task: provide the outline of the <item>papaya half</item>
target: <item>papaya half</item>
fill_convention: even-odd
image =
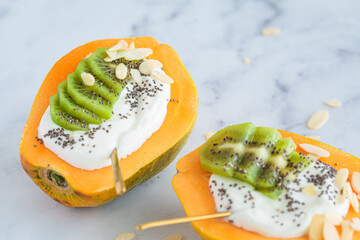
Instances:
[[[48,195],[56,201],[66,206],[73,207],[93,207],[105,204],[117,197],[114,186],[114,178],[111,166],[96,170],[89,171],[73,167],[44,146],[37,139],[39,123],[49,104],[49,98],[57,92],[58,84],[66,79],[67,75],[74,72],[79,62],[89,54],[101,47],[110,47],[116,44],[120,39],[106,39],[93,41],[76,48],[59,60],[48,73],[38,92],[31,109],[30,114],[23,131],[20,144],[20,158],[23,168],[33,181]],[[125,184],[128,191],[146,181],[158,173],[171,163],[186,142],[191,132],[196,119],[198,104],[198,98],[195,84],[174,49],[167,45],[158,43],[156,39],[149,37],[124,38],[129,43],[134,41],[136,47],[144,47],[153,49],[153,53],[149,58],[159,60],[163,65],[164,71],[175,81],[171,86],[171,97],[179,101],[169,101],[167,108],[167,115],[160,129],[155,132],[139,149],[120,161],[120,165]]]
[[[216,213],[215,204],[209,186],[209,180],[211,173],[204,170],[200,164],[199,148],[180,159],[176,165],[177,173],[174,177],[172,183],[173,187],[183,206],[185,211],[188,216],[195,216]],[[280,240],[280,238],[269,238],[256,233],[247,231],[221,219],[212,219],[193,222],[191,224],[196,233],[203,239],[210,240],[235,240],[239,239],[254,240],[265,240],[269,239],[276,240]],[[326,158],[320,158],[320,160],[332,166],[336,169],[349,168],[349,177],[355,171],[360,172],[360,159],[333,147],[315,140],[299,135],[285,131],[278,130],[284,138],[291,137],[296,144],[307,143],[320,147],[326,150],[330,153],[330,157]],[[360,216],[351,207],[345,219],[350,219]],[[296,238],[291,238],[291,240],[307,240],[307,236]],[[360,239],[360,233],[356,232],[353,239]],[[299,146],[296,151],[305,153]]]

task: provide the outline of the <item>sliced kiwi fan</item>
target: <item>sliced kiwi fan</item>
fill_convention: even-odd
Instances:
[[[203,169],[215,174],[234,178],[248,183],[267,196],[274,199],[278,198],[286,188],[289,183],[295,180],[298,175],[314,161],[301,153],[295,151],[296,145],[291,138],[282,138],[281,134],[275,128],[261,127],[256,127],[251,123],[244,123],[236,125],[229,126],[219,131],[206,142],[200,149],[200,159]]]
[[[58,87],[58,92],[50,98],[50,111],[52,120],[59,126],[69,130],[78,130],[87,131],[89,124],[101,124],[103,120],[111,118],[113,114],[113,106],[119,98],[121,92],[126,85],[129,79],[122,80],[116,79],[115,70],[120,61],[126,61],[122,59],[109,62],[105,62],[104,59],[107,55],[106,48],[99,48],[88,58],[82,59],[78,65],[75,72],[68,75],[66,80],[60,83]],[[90,86],[84,83],[80,75],[84,72],[92,74],[95,80],[94,84]],[[133,66],[133,68],[138,67],[138,63],[135,67],[133,61],[129,61],[125,64]]]

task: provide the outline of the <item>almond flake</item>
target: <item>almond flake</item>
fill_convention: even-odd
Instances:
[[[332,99],[330,100],[329,100],[325,102],[327,106],[334,108],[338,108],[342,106],[342,102],[336,99]]]
[[[265,36],[271,36],[276,35],[280,33],[280,29],[276,28],[267,28],[262,30],[262,35]]]
[[[182,240],[182,235],[180,234],[174,234],[170,236],[163,239],[164,240]]]
[[[149,75],[155,67],[156,68],[162,68],[163,66],[163,64],[157,60],[151,59],[146,59],[140,64],[139,69],[142,74]]]
[[[352,174],[351,183],[353,190],[358,194],[360,194],[360,173],[358,172],[353,172]]]
[[[211,132],[207,132],[205,136],[206,141],[207,140],[215,134]]]
[[[326,150],[322,148],[309,144],[303,143],[304,144],[299,144],[300,147],[307,152],[319,157],[329,157],[330,155],[330,153]]]
[[[170,84],[174,83],[174,80],[168,76],[167,76],[163,70],[156,68],[157,69],[153,69],[150,75],[150,77],[154,78],[165,83]]]
[[[81,72],[81,77],[85,85],[89,86],[93,86],[95,82],[95,80],[94,76],[88,73],[84,72],[82,74]]]
[[[326,219],[324,215],[314,215],[311,222],[308,232],[309,238],[309,240],[322,240],[323,234],[323,228],[325,220]]]
[[[139,71],[140,70],[134,69],[130,69],[130,73],[134,81],[139,84],[141,83],[143,79]]]
[[[104,61],[107,62],[111,62],[114,60],[108,56],[104,58]]]
[[[341,224],[341,235],[340,239],[343,240],[352,240],[353,238],[354,231],[351,227],[351,221],[347,220],[344,220]]]
[[[336,228],[332,223],[332,222],[326,219],[324,224],[323,233],[324,240],[340,240],[339,234]]]
[[[108,49],[110,51],[125,50],[128,48],[128,43],[124,40],[120,40],[117,44]]]
[[[359,213],[359,199],[357,197],[356,193],[353,193],[352,200],[353,198],[353,205],[352,205],[354,210],[355,210],[356,213]]]
[[[136,60],[145,59],[143,58],[147,57],[153,53],[153,50],[149,48],[135,48],[137,49],[130,50],[128,55],[125,56],[125,60],[132,61],[132,60]]]
[[[346,185],[346,193],[351,205],[356,212],[356,204],[354,200],[354,197],[352,189],[349,182],[347,182]],[[358,209],[357,210],[358,212]]]
[[[345,200],[347,195],[346,188],[347,187],[343,187],[340,191],[340,194],[338,198],[338,203],[340,204],[344,203]]]
[[[317,140],[321,138],[321,136],[319,135],[308,135],[305,137],[311,138],[315,140]]]
[[[342,190],[345,185],[349,174],[349,170],[347,168],[343,168],[341,169],[337,172],[337,173],[335,177],[335,186],[340,190]]]
[[[306,156],[316,161],[317,160],[319,159],[319,156],[313,155],[314,154],[309,154]]]
[[[243,61],[244,64],[250,64],[250,59],[248,58],[244,58]]]
[[[92,52],[90,53],[84,57],[85,59],[90,57],[92,54]]]
[[[130,50],[135,49],[135,44],[133,40],[129,45],[128,48]]]
[[[117,55],[117,51],[115,51],[105,50],[108,55],[111,59],[115,59]]]
[[[326,213],[326,219],[332,223],[333,225],[338,226],[342,223],[343,219],[341,215],[334,209],[331,210]]]
[[[127,50],[120,50],[115,52],[116,54],[115,56],[111,55],[114,57],[107,56],[109,57],[104,58],[104,61],[109,62],[113,61],[117,59],[122,58],[126,56],[131,52]]]
[[[133,240],[135,237],[135,233],[131,232],[125,232],[120,234],[114,239],[117,240]]]
[[[329,112],[326,110],[320,110],[316,112],[315,112],[310,118],[307,123],[307,127],[310,129],[317,129],[323,126],[328,120],[329,116]]]
[[[125,79],[127,77],[128,69],[124,63],[120,63],[116,68],[115,71],[116,77],[121,80]]]
[[[356,231],[360,232],[360,219],[358,218],[353,218],[352,220],[353,222],[351,224],[352,229]]]
[[[309,184],[303,188],[302,191],[304,193],[309,196],[316,196],[317,194],[317,190],[314,186],[313,184]]]

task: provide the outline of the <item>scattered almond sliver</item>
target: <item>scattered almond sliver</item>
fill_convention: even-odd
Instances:
[[[360,194],[360,173],[358,172],[353,172],[352,175],[351,180],[351,184],[354,191],[358,194]]]
[[[135,48],[137,49],[132,49],[125,57],[124,55],[125,60],[130,61],[135,60],[139,60],[144,58],[147,57],[153,53],[153,50],[149,48]]]
[[[250,59],[248,58],[244,58],[243,60],[244,64],[249,64],[250,63]]]
[[[206,141],[207,140],[215,134],[211,132],[207,132],[205,136]]]
[[[329,112],[326,110],[320,110],[316,112],[315,112],[310,118],[307,123],[307,127],[310,129],[317,129],[323,126],[328,120],[329,116]]]
[[[163,66],[163,64],[157,60],[151,59],[146,59],[140,64],[139,69],[142,74],[149,75],[152,71],[153,69],[158,68],[162,68]]]
[[[340,239],[343,240],[352,240],[353,238],[354,231],[351,226],[351,222],[348,220],[344,220],[341,224],[341,234]]]
[[[111,59],[115,59],[117,55],[117,51],[115,51],[105,50],[108,55]]]
[[[319,135],[308,135],[305,137],[311,138],[315,140],[317,140],[321,138],[321,136]]]
[[[323,230],[323,234],[324,240],[339,240],[340,238],[339,234],[335,226],[334,225],[330,220],[326,219],[324,225]]]
[[[124,40],[120,40],[117,44],[108,49],[110,51],[124,50],[128,48],[128,43]]]
[[[326,150],[322,148],[309,144],[303,143],[304,144],[299,144],[300,147],[307,152],[316,156],[321,157],[329,157],[330,155],[330,153]]]
[[[263,29],[261,33],[262,33],[263,36],[271,36],[276,35],[280,33],[280,29],[276,28],[265,28],[267,29]]]
[[[353,208],[355,211],[355,212],[359,213],[359,207],[360,203],[359,205],[359,200],[356,193],[353,193],[353,197],[352,195],[353,201]]]
[[[85,85],[89,86],[93,86],[95,82],[95,80],[94,76],[89,73],[83,72],[82,74],[81,72],[81,77]]]
[[[325,102],[327,106],[334,108],[338,108],[342,106],[342,102],[336,99],[331,99],[333,100],[329,100]]]
[[[349,170],[347,168],[343,168],[341,169],[337,172],[337,173],[335,177],[335,186],[340,190],[342,190],[345,185],[349,174]]]
[[[340,191],[340,195],[338,200],[339,204],[345,203],[344,202],[345,200],[347,195],[346,188],[347,187],[343,187]]]
[[[317,194],[317,190],[314,186],[313,184],[309,184],[303,188],[302,191],[304,193],[309,196],[316,196]]]
[[[139,71],[140,70],[134,69],[130,69],[130,73],[133,79],[136,83],[140,84],[142,81],[143,80],[141,75]]]
[[[334,209],[333,209],[329,211],[328,211],[325,216],[327,220],[331,222],[333,225],[338,226],[342,223],[343,219],[341,215]]]
[[[182,240],[182,235],[180,234],[174,234],[170,236],[163,239],[164,240]]]
[[[308,232],[309,238],[311,240],[322,240],[323,238],[323,228],[325,220],[325,216],[323,215],[314,215],[311,222]]]
[[[150,77],[154,78],[165,83],[170,84],[174,83],[174,80],[168,76],[167,76],[163,70],[156,68],[157,69],[153,69],[150,75]]]
[[[120,63],[116,68],[115,70],[115,74],[117,78],[121,80],[126,78],[127,77],[128,69],[124,63]]]
[[[135,237],[135,233],[131,232],[125,232],[120,234],[113,240],[133,240]]]
[[[356,231],[360,232],[360,219],[358,218],[353,218],[352,220],[353,222],[351,224],[352,229]]]
[[[117,59],[122,58],[126,56],[131,52],[127,50],[121,50],[114,52],[117,54],[113,57],[107,56],[109,57],[104,58],[104,61],[109,62],[113,61]]]
[[[353,192],[349,182],[347,182],[346,185],[346,190],[347,196],[350,202],[350,204],[354,210],[358,213],[359,213],[359,201],[356,194],[353,194]]]
[[[135,44],[133,40],[129,45],[128,48],[130,50],[135,49]]]

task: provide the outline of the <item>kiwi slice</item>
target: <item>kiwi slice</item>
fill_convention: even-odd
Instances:
[[[98,48],[88,59],[87,64],[88,62],[89,66],[96,77],[105,83],[106,83],[106,85],[115,90],[116,93],[120,93],[126,84],[126,81],[116,78],[115,71],[116,68],[119,63],[117,59],[117,61],[109,62],[105,62],[104,59],[108,56],[106,52],[107,48]]]
[[[113,106],[109,101],[103,98],[95,92],[90,90],[82,84],[83,82],[75,72],[68,75],[67,78],[67,91],[70,96],[78,105],[82,106],[90,111],[92,111],[96,114],[105,119],[109,119],[112,115],[112,110]]]
[[[282,138],[281,134],[275,128],[259,127],[255,127],[251,122],[227,127],[219,131],[206,142],[199,150],[201,164],[204,170],[217,174],[235,178],[246,182],[255,187],[255,189],[272,198],[278,198],[286,188],[286,185],[295,180],[299,173],[309,166],[312,162],[312,159],[295,151],[296,145],[291,138]]]
[[[59,105],[63,108],[66,113],[70,114],[70,115],[83,120],[89,124],[101,124],[102,122],[102,118],[97,115],[93,112],[91,112],[87,109],[77,104],[71,97],[67,92],[67,83],[68,82],[64,81],[58,85]]]
[[[210,172],[221,175],[228,176],[232,177],[237,163],[242,157],[245,151],[247,142],[252,136],[255,131],[255,126],[251,123],[245,123],[226,127],[219,131],[208,140],[200,150],[201,162],[203,169]]]
[[[87,88],[96,93],[113,104],[118,100],[119,96],[119,94],[113,89],[109,87],[106,83],[101,80],[96,76],[95,77],[94,75],[95,81],[94,85],[90,86],[86,85]],[[84,72],[88,73],[92,73],[92,71],[90,67],[89,68],[88,59],[86,58],[81,60],[77,67],[75,72],[76,72],[79,78],[81,78],[81,74]]]
[[[59,98],[59,94],[57,93],[51,97],[50,98],[50,109],[51,117],[54,123],[55,123],[61,127],[71,130],[82,130],[84,131],[88,129],[88,127],[87,123],[83,120],[77,118],[67,113],[60,105]]]

